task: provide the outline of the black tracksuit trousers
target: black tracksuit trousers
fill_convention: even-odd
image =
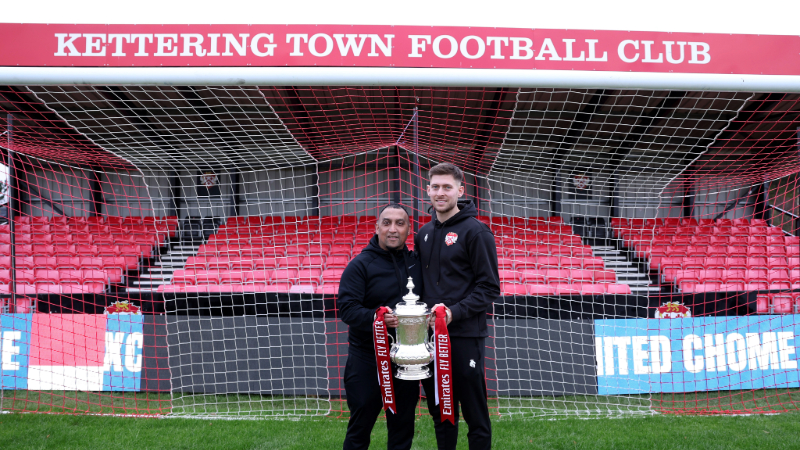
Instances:
[[[343,446],[344,450],[368,449],[372,430],[383,406],[374,351],[360,349],[350,346],[344,374],[344,383],[350,415],[346,435]],[[399,380],[394,377],[393,384],[397,406],[395,413],[386,412],[388,436],[387,450],[406,450],[411,448],[414,433],[414,423],[417,406],[420,394],[418,381]],[[396,366],[392,364],[393,373],[396,373]]]
[[[452,370],[455,425],[448,422],[441,423],[439,406],[435,404],[435,381],[433,377],[423,380],[422,383],[427,397],[428,407],[434,422],[434,427],[439,450],[455,450],[458,433],[459,410],[463,415],[469,429],[467,435],[470,450],[489,450],[491,446],[491,425],[488,409],[484,362],[485,350],[485,338],[451,337]]]

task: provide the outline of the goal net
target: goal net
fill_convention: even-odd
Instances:
[[[1,410],[232,417],[348,414],[342,379],[347,356],[347,328],[336,311],[341,272],[374,234],[377,209],[391,201],[406,205],[414,223],[407,244],[412,250],[414,233],[432,218],[425,190],[428,168],[440,162],[453,162],[465,171],[465,199],[472,200],[496,239],[501,296],[491,307],[485,366],[492,413],[512,416],[621,415],[663,413],[749,413],[793,410],[799,384],[794,339],[800,280],[800,215],[795,186],[798,171],[797,100],[795,95],[655,90],[260,86],[31,86],[0,88],[5,173],[5,225],[1,225],[2,347]]]

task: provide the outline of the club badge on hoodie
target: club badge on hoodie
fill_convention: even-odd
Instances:
[[[447,246],[451,246],[457,242],[458,236],[455,232],[449,232],[445,237],[445,242]]]

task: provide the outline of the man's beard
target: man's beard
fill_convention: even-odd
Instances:
[[[447,209],[441,210],[436,209],[436,205],[435,200],[433,206],[433,207],[436,212],[441,213],[448,213],[457,207],[457,202],[452,203],[445,206]]]

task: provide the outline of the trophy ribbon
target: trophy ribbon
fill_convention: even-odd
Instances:
[[[434,328],[435,350],[435,362],[434,366],[436,383],[436,395],[435,399],[440,408],[441,422],[449,420],[455,426],[455,422],[453,408],[453,395],[451,361],[451,347],[449,334],[447,328],[446,307],[440,306],[434,310],[435,317]]]
[[[382,398],[385,411],[390,411],[395,414],[395,398],[393,386],[393,382],[392,369],[390,359],[390,345],[388,332],[384,320],[384,315],[391,310],[386,307],[381,307],[377,310],[375,320],[373,324],[373,332],[379,384],[381,389]]]

